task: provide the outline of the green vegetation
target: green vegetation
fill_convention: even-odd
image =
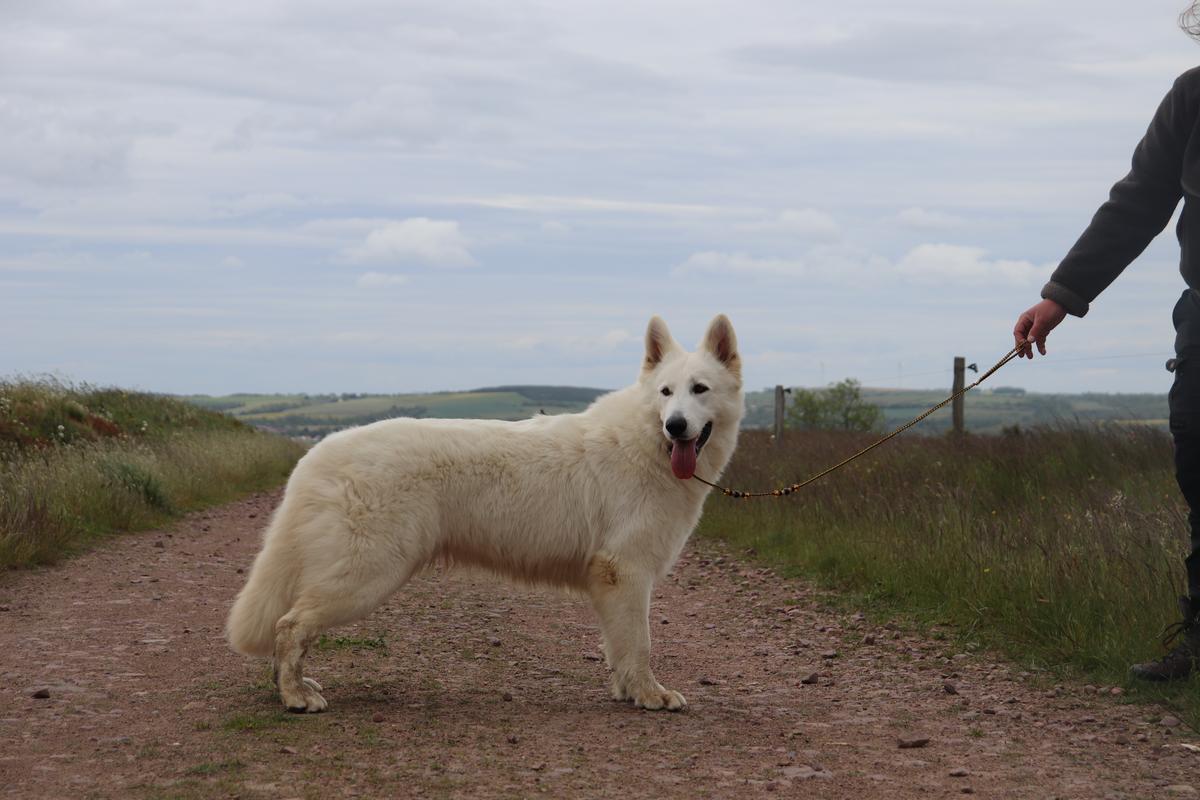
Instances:
[[[224,721],[221,726],[223,730],[235,732],[257,731],[277,728],[295,721],[301,717],[279,710],[267,712],[256,712],[237,714]]]
[[[521,419],[543,412],[551,414],[581,411],[605,390],[562,386],[498,386],[463,392],[381,395],[377,394],[271,395],[239,394],[217,397],[201,395],[180,398],[208,410],[225,411],[240,421],[290,436],[318,438],[340,429],[393,417]],[[1014,426],[1026,428],[1064,423],[1127,422],[1166,428],[1166,398],[1164,394],[1109,395],[1103,394],[1056,395],[1027,393],[1023,390],[1003,387],[977,389],[966,396],[966,429],[976,433],[999,433]],[[860,387],[856,382],[845,381],[834,386],[854,385],[863,406],[877,407],[883,412],[880,428],[893,429],[946,397],[950,390],[895,390]],[[773,390],[747,392],[746,429],[770,428],[773,421]],[[949,408],[930,417],[914,433],[939,433],[951,428]],[[809,426],[800,417],[788,422],[792,431],[810,427],[830,427],[827,423]],[[827,390],[793,389],[793,402],[805,393],[823,395]]]
[[[386,651],[387,647],[386,641],[382,636],[370,637],[337,636],[332,637],[322,634],[314,646],[316,651],[378,649]]]
[[[1171,442],[1166,434],[1148,427],[1113,425],[1101,428],[1063,428],[989,437],[903,437],[789,498],[750,500],[710,497],[700,532],[748,548],[790,573],[813,577],[854,595],[861,604],[889,614],[901,609],[929,622],[950,623],[969,642],[1000,648],[1028,665],[1088,673],[1105,682],[1124,682],[1129,663],[1159,655],[1158,634],[1176,615],[1176,598],[1185,583],[1182,559],[1187,547],[1186,509],[1173,480]],[[791,433],[777,450],[764,433],[750,432],[744,436],[723,483],[741,489],[764,489],[799,481],[873,440],[871,436],[827,432]],[[1163,690],[1200,720],[1199,679],[1186,688],[1140,689],[1140,695]]]
[[[852,379],[847,379],[820,390],[792,389],[792,397],[787,409],[787,426],[794,430],[824,430],[869,431],[876,430],[882,425],[884,417],[880,407],[864,401],[860,384]]]
[[[498,386],[463,392],[383,395],[379,394],[269,395],[240,394],[218,397],[202,395],[180,398],[205,409],[227,412],[242,421],[286,435],[318,438],[340,429],[394,417],[439,418],[472,418],[518,420],[540,413],[559,413],[581,411],[606,390],[575,387],[541,386]]]
[[[1040,394],[1003,386],[989,388],[986,384],[964,396],[966,430],[976,433],[998,434],[1015,426],[1022,428],[1115,422],[1145,425],[1167,430],[1167,403],[1165,394]],[[895,429],[945,398],[950,392],[950,386],[939,389],[914,390],[861,388],[861,400],[866,404],[879,407],[883,413],[883,429]],[[773,389],[747,393],[745,428],[768,428],[772,426],[774,398]],[[951,429],[951,411],[948,407],[925,420],[913,433],[938,434]]]
[[[228,501],[248,492],[269,488],[282,482],[304,449],[294,442],[258,431],[236,419],[167,397],[119,390],[69,386],[50,381],[0,382],[0,568],[51,563],[92,540],[115,532],[155,526],[185,511]]]

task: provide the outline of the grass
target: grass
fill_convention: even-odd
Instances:
[[[232,418],[166,397],[120,390],[70,386],[51,381],[0,382],[0,569],[52,563],[102,537],[118,532],[157,526],[189,510],[223,503],[249,492],[280,485],[304,449],[284,438],[260,432]]]
[[[224,731],[238,732],[257,731],[274,729],[292,723],[301,718],[300,716],[281,711],[245,713],[234,715],[223,722],[221,726]]]
[[[371,637],[337,636],[332,637],[322,634],[314,646],[315,651],[355,650],[372,649],[387,651],[387,645],[383,636]]]
[[[1173,480],[1171,443],[1166,433],[1142,427],[1112,426],[1100,428],[1059,428],[1005,436],[903,437],[793,496],[779,499],[735,500],[716,495],[709,500],[700,533],[749,548],[785,572],[812,577],[847,592],[869,609],[912,612],[918,620],[951,624],[963,640],[1001,649],[1030,667],[1083,674],[1106,683],[1125,683],[1129,664],[1161,654],[1156,635],[1177,616],[1176,599],[1185,584],[1182,557],[1187,549],[1186,509]],[[742,489],[770,488],[800,480],[863,446],[871,437],[819,432],[789,434],[779,450],[763,435],[751,431],[744,436],[723,483]],[[1140,687],[1139,692],[1181,705],[1191,718],[1200,722],[1200,681],[1180,687]]]

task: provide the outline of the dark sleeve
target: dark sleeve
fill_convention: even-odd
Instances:
[[[1189,86],[1197,82],[1192,72],[1178,79],[1159,107],[1144,137],[1135,149],[1130,172],[1112,187],[1109,198],[1099,209],[1087,228],[1054,272],[1040,296],[1057,301],[1071,314],[1082,317],[1088,311],[1089,305],[1148,245],[1168,223],[1182,194],[1181,181],[1183,154],[1194,122],[1195,104],[1190,101]]]

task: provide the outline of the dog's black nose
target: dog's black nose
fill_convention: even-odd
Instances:
[[[687,421],[684,417],[676,415],[669,418],[665,424],[665,428],[670,435],[675,438],[679,438],[687,431],[688,425]]]

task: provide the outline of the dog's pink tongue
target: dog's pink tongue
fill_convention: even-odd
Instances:
[[[684,441],[676,440],[673,444],[671,455],[671,465],[673,474],[678,478],[684,480],[692,478],[696,469],[697,454],[696,449],[697,439]]]

